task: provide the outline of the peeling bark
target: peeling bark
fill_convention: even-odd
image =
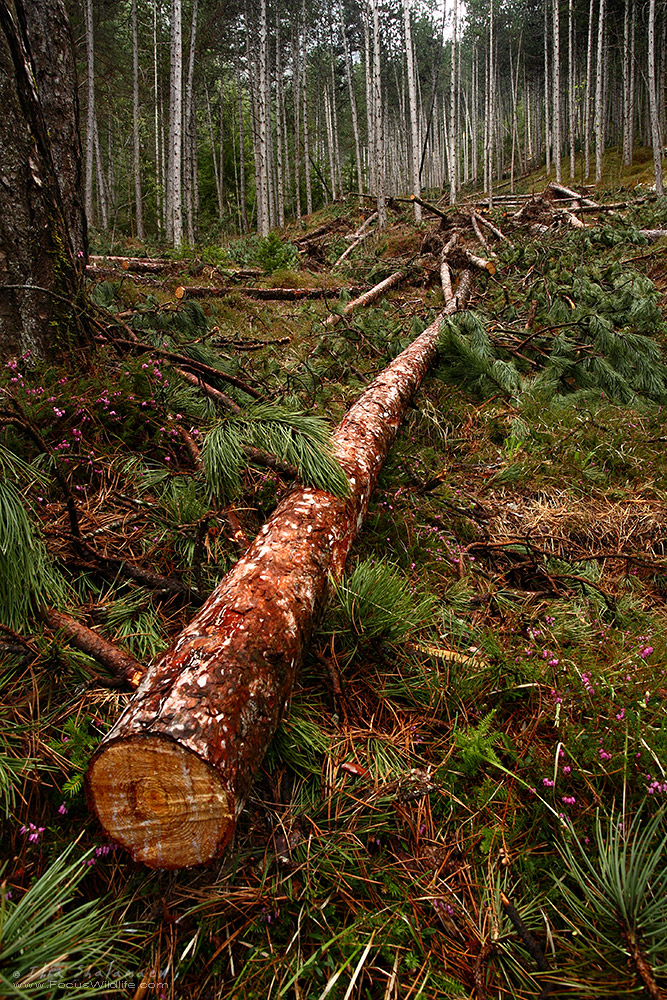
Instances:
[[[343,419],[334,434],[334,451],[349,477],[350,495],[344,500],[310,487],[299,487],[286,497],[259,533],[253,543],[168,651],[149,667],[139,689],[93,757],[86,778],[88,801],[107,833],[148,866],[173,869],[204,863],[219,855],[231,839],[237,819],[275,729],[288,704],[294,680],[325,597],[329,575],[341,575],[349,551],[364,518],[370,495],[408,404],[433,361],[442,318],[455,312],[471,287],[471,271],[462,274],[456,296],[437,320],[377,377]]]

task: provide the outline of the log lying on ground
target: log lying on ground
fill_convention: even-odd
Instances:
[[[90,255],[88,260],[90,264],[95,267],[115,266],[127,271],[138,273],[159,273],[173,268],[180,263],[176,261],[159,259],[139,258],[133,258],[118,256]]]
[[[476,255],[467,249],[464,248],[463,253],[469,264],[476,269],[485,271],[491,275],[495,275],[497,270],[495,263],[491,260],[487,260]]]
[[[652,242],[667,237],[667,229],[640,229],[638,232]]]
[[[362,224],[350,238],[351,242],[344,252],[339,257],[333,265],[334,268],[343,262],[360,243],[367,239],[370,234],[367,230],[372,223],[377,219],[377,212],[374,212],[366,218]]]
[[[375,301],[383,294],[391,288],[397,286],[404,275],[404,271],[397,271],[385,279],[357,298],[349,302],[344,308],[342,314],[331,314],[326,320],[324,326],[332,326],[339,322],[342,317],[350,314],[356,309],[370,304]]]
[[[547,188],[552,190],[557,194],[563,196],[586,206],[598,208],[598,203],[595,201],[575,191],[553,181],[551,181]]]
[[[512,248],[514,245],[511,240],[499,229],[496,226],[483,216],[473,212],[473,217],[477,219],[478,223],[481,223],[500,239],[508,243]]]
[[[174,293],[178,300],[186,298],[197,298],[220,297],[232,294],[239,294],[261,300],[276,300],[293,301],[303,299],[315,299],[330,296],[338,296],[343,291],[350,293],[358,292],[358,288],[344,288],[340,287],[324,288],[267,288],[236,286],[210,287],[204,286],[178,286]]]
[[[471,272],[465,271],[459,282],[457,299],[368,388],[339,425],[334,436],[334,451],[349,476],[350,496],[344,500],[314,488],[298,487],[281,503],[253,543],[169,650],[150,667],[136,694],[93,756],[86,778],[88,801],[108,834],[148,866],[174,869],[203,863],[219,855],[231,839],[239,813],[290,696],[292,685],[326,592],[329,573],[340,574],[365,513],[373,486],[408,404],[434,358],[442,318],[455,312],[471,287]]]

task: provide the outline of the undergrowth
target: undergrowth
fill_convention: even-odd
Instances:
[[[498,276],[478,289],[474,310],[443,325],[438,367],[415,401],[383,470],[345,576],[332,584],[329,600],[291,700],[225,858],[205,870],[148,873],[103,838],[89,815],[81,788],[87,760],[131,696],[107,671],[39,617],[48,606],[68,612],[145,663],[163,651],[237,558],[239,535],[254,535],[295,475],[344,496],[348,483],[330,453],[329,428],[364,384],[432,320],[439,293],[421,286],[325,328],[323,319],[346,303],[175,303],[168,290],[110,282],[94,289],[105,331],[94,353],[51,368],[28,356],[9,360],[3,381],[0,501],[0,804],[6,859],[0,887],[0,980],[4,996],[64,997],[74,981],[81,995],[217,998],[427,998],[651,995],[666,986],[665,842],[666,552],[664,321],[652,282],[622,259],[643,250],[639,215],[628,224],[522,241],[500,252]],[[292,244],[272,237],[235,243],[218,260],[271,270],[298,266]],[[388,266],[365,248],[354,261],[355,270]],[[196,380],[197,364],[219,395],[203,393]],[[335,251],[336,229],[320,252]],[[280,461],[268,467],[252,448]]]

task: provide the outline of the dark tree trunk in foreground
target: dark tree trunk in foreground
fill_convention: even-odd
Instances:
[[[62,0],[0,0],[0,239],[0,352],[5,356],[31,351],[41,356],[66,347],[82,335],[76,305],[82,286],[83,267],[87,251],[86,221],[83,207],[78,110],[74,55],[68,18]]]
[[[349,476],[350,498],[342,500],[315,488],[299,487],[281,503],[247,551],[169,650],[150,667],[137,692],[94,756],[86,778],[89,802],[108,834],[132,852],[134,858],[154,867],[178,868],[205,862],[219,854],[229,841],[247,794],[285,707],[326,592],[329,573],[339,575],[366,511],[371,492],[409,402],[433,360],[441,316],[374,381],[348,413],[334,434],[334,451]],[[470,285],[469,271],[458,286],[461,297]],[[445,313],[455,312],[458,301],[453,298]]]

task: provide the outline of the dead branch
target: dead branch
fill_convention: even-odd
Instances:
[[[495,275],[497,269],[495,264],[491,260],[487,260],[476,255],[466,248],[463,248],[463,254],[470,265],[478,270],[486,271],[489,275]]]
[[[490,256],[497,256],[491,249],[479,226],[478,218],[472,210],[470,216],[473,229],[478,240]]]
[[[447,213],[427,202],[415,195],[412,195],[408,200],[411,202],[415,202],[421,206],[421,207],[444,220],[448,220],[449,216]]]
[[[265,288],[241,286],[224,286],[220,287],[198,286],[178,286],[175,290],[174,294],[177,300],[197,298],[222,297],[229,295],[241,295],[260,300],[295,301],[303,299],[315,299],[338,295],[343,291],[353,293],[359,289],[353,288],[334,287],[324,288]]]
[[[551,181],[547,186],[546,191],[552,190],[556,193],[566,197],[582,205],[597,208],[599,207],[597,202],[573,190],[555,182]]]
[[[339,322],[342,317],[350,314],[357,309],[368,305],[375,301],[391,288],[399,284],[399,283],[406,273],[401,270],[394,273],[357,298],[349,302],[344,308],[342,314],[338,314],[332,313],[326,320],[324,326],[332,326]]]
[[[478,214],[473,211],[473,217],[477,219],[478,222],[482,224],[500,239],[508,243],[512,248],[514,245],[511,240],[497,227],[482,215]]]
[[[50,628],[63,635],[71,645],[95,659],[120,680],[125,681],[136,690],[144,674],[144,668],[132,655],[102,637],[96,632],[77,621],[69,615],[53,609],[43,609],[40,613],[40,617]]]

